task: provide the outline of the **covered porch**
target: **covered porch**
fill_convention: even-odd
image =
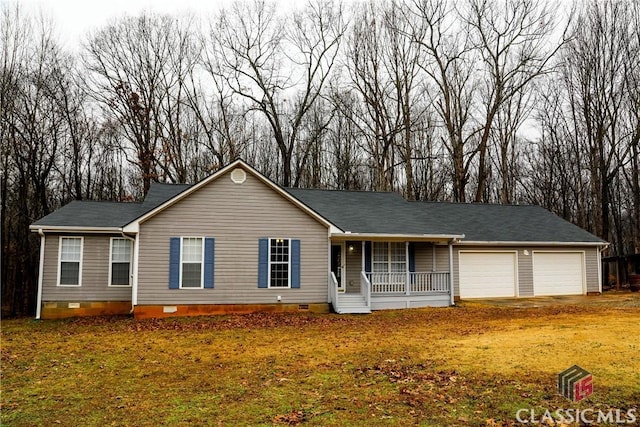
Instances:
[[[331,304],[337,313],[367,313],[373,310],[409,308],[433,306],[448,306],[453,304],[452,282],[453,258],[452,244],[457,236],[364,236],[360,239],[354,239],[355,236],[332,236],[331,244],[329,296]]]

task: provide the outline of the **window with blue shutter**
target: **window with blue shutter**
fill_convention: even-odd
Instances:
[[[411,242],[410,241],[408,248],[409,258],[408,262],[408,266],[409,272],[415,272],[415,243]]]
[[[204,288],[214,288],[214,276],[215,254],[215,238],[205,238],[204,266]]]
[[[258,269],[258,288],[268,288],[269,255],[269,239],[261,238],[259,241]]]
[[[300,240],[292,239],[291,242],[291,253],[290,257],[291,267],[291,288],[300,288]]]
[[[169,289],[198,288],[214,288],[215,250],[215,239],[210,237],[205,238],[201,237],[173,237],[170,239],[169,262]]]
[[[415,243],[411,242],[410,242],[408,246],[408,253],[409,257],[408,262],[408,269],[410,273],[414,273],[416,271],[415,268]],[[411,275],[411,284],[415,283],[415,275]]]
[[[270,238],[259,238],[258,271],[258,288],[300,288],[301,284],[300,259],[300,240],[296,239]]]
[[[370,241],[366,241],[365,244],[364,250],[365,254],[365,272],[369,273],[372,272],[372,255],[371,257],[372,249],[372,244]]]
[[[180,285],[180,258],[181,260],[180,251],[181,239],[178,237],[172,237],[170,240],[170,249],[169,272],[169,289],[179,289]]]

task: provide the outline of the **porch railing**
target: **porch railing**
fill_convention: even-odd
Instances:
[[[370,281],[372,294],[403,294],[420,293],[443,292],[449,292],[449,272],[381,272],[363,272],[362,274]]]
[[[338,307],[339,291],[339,285],[336,277],[334,273],[335,272],[331,272],[329,279],[330,283],[329,284],[329,291],[330,301],[333,305],[334,307]]]
[[[369,279],[365,273],[361,271],[360,280],[360,293],[363,297],[367,306],[367,307],[371,308],[371,301],[372,285]]]
[[[437,272],[421,273],[411,272],[410,275],[411,292],[419,293],[424,292],[449,292],[449,272]]]

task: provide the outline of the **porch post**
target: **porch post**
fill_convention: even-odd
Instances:
[[[361,272],[365,272],[366,274],[365,267],[365,241],[361,241],[361,245],[362,249],[361,254]]]
[[[409,241],[405,242],[405,262],[406,267],[405,288],[405,293],[407,296],[410,295],[410,281],[409,260]]]
[[[453,269],[453,239],[448,242],[449,262],[449,275],[450,297],[450,301],[452,306],[455,305],[454,298],[454,292]]]

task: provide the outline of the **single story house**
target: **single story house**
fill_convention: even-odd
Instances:
[[[332,307],[337,313],[367,313],[372,310],[451,305],[459,298],[518,297],[601,293],[601,252],[608,243],[540,207],[407,201],[395,193],[282,188],[239,159],[194,185],[153,184],[143,203],[73,201],[29,226],[41,236],[38,294],[36,318],[47,318],[114,313],[132,313],[138,317],[208,314],[262,310],[298,310],[327,311]]]

